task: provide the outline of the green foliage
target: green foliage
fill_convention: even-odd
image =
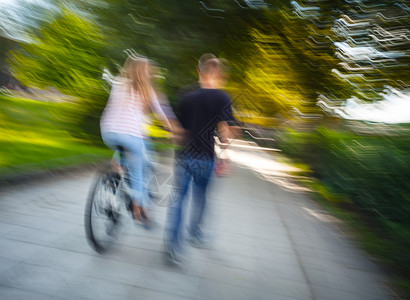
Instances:
[[[104,36],[96,23],[66,8],[62,8],[56,18],[44,24],[37,35],[33,35],[34,42],[27,44],[22,42],[21,49],[12,52],[11,65],[15,75],[24,85],[42,88],[55,87],[62,93],[76,97],[76,101],[80,104],[76,113],[77,122],[81,129],[75,133],[79,135],[86,133],[95,140],[99,140],[99,119],[108,95],[102,79],[102,69],[107,64],[107,60],[104,56],[104,50],[107,46]]]
[[[113,61],[120,65],[124,62],[126,55],[123,50],[130,48],[141,54],[153,59],[166,70],[167,76],[163,86],[172,102],[181,86],[197,81],[196,66],[198,57],[206,52],[211,52],[237,62],[248,45],[249,23],[254,22],[252,18],[261,15],[263,11],[243,9],[234,2],[226,0],[212,3],[170,0],[140,1],[106,0],[103,5],[89,5],[105,32],[112,40],[107,54]],[[118,66],[111,65],[111,71],[117,72]]]
[[[61,13],[53,20],[43,25],[38,35],[32,37],[34,41],[28,44],[24,43],[21,44],[22,49],[12,52],[11,64],[15,75],[21,82],[28,86],[34,86],[40,88],[57,87],[63,94],[79,97],[88,109],[93,109],[101,107],[100,101],[105,98],[107,94],[103,87],[101,76],[103,67],[106,63],[103,52],[106,45],[103,34],[96,24],[66,8],[62,8]]]
[[[329,26],[319,29],[309,20],[302,19],[295,14],[289,4],[278,5],[275,9],[264,10],[263,18],[260,18],[249,27],[250,37],[246,48],[248,60],[242,67],[245,71],[242,78],[238,79],[237,89],[241,91],[248,105],[254,105],[260,113],[266,116],[272,116],[277,114],[288,117],[294,113],[293,107],[303,112],[313,113],[316,109],[315,105],[317,93],[325,93],[334,86],[334,80],[330,80],[329,70],[337,64],[338,60],[333,57],[333,47],[329,39],[319,39],[322,45],[318,50],[310,38],[314,36],[332,36]]]
[[[2,70],[2,66],[4,66],[7,59],[8,52],[12,49],[15,48],[17,43],[10,40],[6,38],[0,36],[0,70]]]
[[[310,165],[319,180],[313,180],[311,187],[321,195],[318,199],[323,206],[350,225],[350,229],[363,247],[393,271],[389,279],[406,292],[410,293],[410,219],[410,184],[408,180],[410,173],[410,134],[408,130],[405,134],[391,136],[375,135],[361,135],[346,131],[330,130],[324,126],[313,132],[303,132],[292,130],[285,130],[277,137],[283,152],[296,160]]]
[[[181,86],[197,81],[195,66],[200,55],[205,52],[212,52],[229,60],[232,66],[231,79],[227,87],[235,100],[236,109],[243,114],[255,114],[266,117],[293,116],[295,108],[303,113],[317,113],[316,103],[318,95],[325,95],[331,99],[346,99],[354,95],[362,97],[376,97],[381,87],[387,84],[395,86],[405,79],[408,65],[404,54],[397,61],[397,66],[387,65],[382,61],[376,65],[371,59],[366,63],[358,63],[366,69],[359,71],[349,71],[356,61],[343,61],[334,42],[346,42],[350,34],[360,34],[361,39],[372,39],[369,34],[382,28],[398,28],[409,18],[400,17],[400,8],[385,0],[375,5],[382,12],[391,16],[388,20],[368,13],[357,5],[341,0],[304,2],[288,1],[265,1],[266,7],[254,7],[251,2],[224,0],[220,1],[134,0],[114,0],[90,1],[72,0],[76,12],[66,9],[52,22],[44,24],[34,44],[23,45],[24,50],[17,53],[14,61],[16,73],[23,82],[43,86],[54,85],[65,93],[87,99],[87,113],[98,115],[107,96],[100,79],[103,66],[108,66],[112,73],[116,74],[126,58],[125,49],[131,49],[156,61],[164,68],[165,79],[162,86],[173,104],[176,100],[177,91]],[[364,18],[371,20],[365,27],[349,31],[338,25],[342,17],[351,19],[351,23]],[[392,46],[397,53],[407,50],[405,45],[401,42]],[[381,52],[387,50],[383,42],[371,42]],[[357,46],[355,40],[349,40],[352,47]],[[364,72],[369,65],[373,71]],[[341,62],[345,62],[343,71]],[[331,70],[342,70],[336,73]]]
[[[279,130],[276,138],[283,153],[290,157],[294,160],[301,162],[305,161],[310,163],[312,165],[311,161],[313,157],[314,153],[310,153],[313,151],[307,151],[312,147],[316,147],[315,138],[317,137],[317,133],[314,131],[308,131],[298,130],[291,128],[284,127]]]
[[[78,126],[76,118],[80,105],[73,103],[48,103],[28,99],[0,96],[0,173],[0,177],[42,169],[47,169],[89,162],[108,158],[112,152],[100,144],[96,145],[91,144],[88,136]]]
[[[333,192],[343,194],[364,209],[381,217],[392,221],[410,225],[410,184],[407,179],[410,175],[410,134],[395,136],[369,136],[359,135],[349,132],[331,130],[323,127],[312,133],[299,133],[290,131],[283,135],[281,141],[283,151],[288,154],[310,164],[315,172],[316,176],[329,186]]]

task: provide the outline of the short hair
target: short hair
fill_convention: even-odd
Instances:
[[[217,58],[214,54],[210,53],[205,53],[199,58],[198,63],[198,69],[200,73],[207,73],[208,70],[205,69],[209,69],[206,67],[210,65],[206,63],[210,60],[217,60]],[[214,64],[213,62],[212,64]]]
[[[230,73],[231,69],[230,64],[228,60],[224,58],[218,58],[219,62],[219,68],[222,74],[224,75],[228,75]]]
[[[212,59],[210,59],[206,61],[205,62],[202,66],[202,70],[200,70],[200,73],[203,74],[211,74],[218,70],[219,70],[220,64],[219,60],[216,58]]]

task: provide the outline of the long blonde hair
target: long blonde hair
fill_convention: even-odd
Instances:
[[[129,56],[125,62],[121,76],[130,80],[130,84],[134,91],[139,93],[144,102],[149,105],[151,103],[153,96],[153,90],[151,81],[150,68],[150,62],[147,58],[141,57]]]

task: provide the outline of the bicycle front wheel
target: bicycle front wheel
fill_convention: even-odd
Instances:
[[[114,172],[103,172],[96,180],[91,190],[87,200],[85,212],[85,230],[88,241],[94,250],[101,254],[108,250],[117,238],[120,222],[121,212],[120,214],[119,196],[120,198],[119,192],[120,176]]]

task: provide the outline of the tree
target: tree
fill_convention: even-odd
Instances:
[[[380,0],[369,6],[356,1],[333,0],[303,1],[267,0],[243,1],[219,0],[189,1],[167,0],[112,0],[92,1],[72,0],[75,10],[63,10],[62,14],[53,21],[44,25],[36,39],[36,43],[25,46],[15,55],[16,71],[22,81],[44,87],[51,83],[63,92],[92,100],[91,102],[101,108],[106,93],[100,79],[103,66],[107,66],[112,73],[117,74],[127,55],[124,50],[131,49],[158,62],[167,74],[163,87],[172,101],[181,86],[196,80],[195,66],[200,55],[205,52],[212,52],[229,60],[232,66],[231,81],[228,86],[241,109],[254,111],[264,116],[289,115],[293,108],[305,112],[315,112],[319,95],[333,99],[345,100],[353,95],[361,95],[373,100],[384,84],[401,85],[408,77],[408,57],[405,52],[408,47],[407,31],[403,26],[409,22],[404,5],[387,0]],[[352,49],[363,44],[369,44],[368,51],[375,51],[382,56],[401,52],[401,56],[379,62],[371,59],[363,60],[359,57],[347,57],[343,54],[347,44]],[[367,23],[372,25],[363,25],[364,29],[356,30],[358,23]],[[104,37],[102,31],[110,42],[104,44]],[[377,12],[383,7],[382,15]]]
[[[11,64],[13,72],[18,79],[26,85],[40,88],[55,87],[65,94],[74,96],[91,108],[101,108],[101,102],[107,94],[103,87],[103,82],[101,78],[103,67],[107,64],[107,60],[104,56],[104,49],[107,45],[99,27],[94,23],[66,8],[62,8],[61,13],[52,21],[43,25],[38,35],[32,37],[33,43],[20,43],[21,49],[12,52]]]
[[[357,6],[347,5],[342,8],[338,17],[334,23],[332,29],[337,35],[338,41],[335,45],[336,49],[335,54],[342,62],[333,70],[333,74],[346,82],[350,86],[351,95],[366,101],[372,101],[382,99],[381,93],[388,86],[403,89],[407,88],[410,71],[408,52],[410,43],[409,38],[409,27],[410,15],[403,1],[373,1],[370,6],[362,4]]]
[[[233,67],[244,61],[243,53],[248,44],[249,24],[263,14],[261,10],[249,8],[243,1],[232,1],[228,0],[216,1],[143,0],[106,0],[97,4],[83,3],[85,9],[93,13],[106,34],[112,39],[108,54],[112,61],[121,64],[125,59],[126,54],[122,51],[131,48],[141,54],[153,59],[168,72],[164,87],[172,101],[181,86],[197,80],[195,66],[200,55],[206,52],[212,52],[220,56],[224,56],[234,62]],[[234,67],[234,78],[245,69]],[[111,70],[116,73],[116,66],[112,65]],[[243,6],[239,3],[243,2]]]
[[[107,64],[107,60],[104,56],[104,51],[107,45],[105,38],[98,26],[91,20],[63,6],[61,12],[52,20],[43,24],[38,34],[33,34],[31,43],[20,43],[21,49],[12,52],[11,63],[13,73],[24,85],[40,88],[55,87],[62,93],[76,97],[78,105],[78,112],[73,116],[67,117],[74,118],[83,131],[73,133],[77,135],[92,134],[87,138],[99,140],[99,118],[107,98],[107,94],[102,77],[103,68]]]

